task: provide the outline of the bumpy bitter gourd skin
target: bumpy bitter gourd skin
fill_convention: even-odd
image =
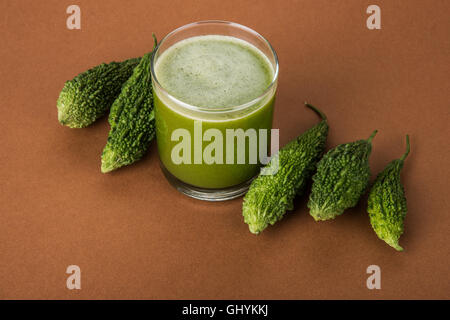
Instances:
[[[342,144],[329,151],[317,164],[317,171],[313,178],[313,184],[308,205],[311,215],[316,221],[332,219],[343,213],[345,209],[356,206],[361,196],[365,191],[369,183],[370,175],[369,158],[372,147],[371,142],[377,131],[374,131],[368,140],[361,140],[350,143]]]
[[[80,128],[85,127],[91,124],[106,113],[110,109],[111,105],[121,91],[122,86],[131,75],[134,69],[138,64],[141,58],[134,58],[120,62],[112,62],[108,64],[104,63],[88,70],[78,75],[73,79],[66,82],[61,92],[57,101],[58,117],[59,122],[72,128]]]
[[[410,150],[409,139],[407,135],[407,148],[405,154],[399,159],[394,160],[388,164],[384,170],[379,173],[370,191],[368,199],[368,210],[371,224],[378,237],[392,247],[399,251],[403,250],[398,241],[404,230],[404,226],[403,222],[407,212],[407,206],[404,188],[401,182],[400,175],[404,162]]]
[[[123,86],[121,93],[113,103],[108,120],[111,127],[105,148],[104,148],[101,159],[101,171],[105,173],[133,163],[142,158],[155,134],[155,126],[150,68],[151,58],[152,52],[145,54],[139,64],[134,70],[132,75]]]
[[[272,167],[274,161],[278,158],[279,163],[278,170],[275,174],[265,175],[259,175],[252,183],[247,193],[244,198],[243,207],[243,212],[244,220],[249,226],[250,232],[257,234],[264,230],[270,223],[272,225],[282,218],[287,210],[292,210],[294,197],[301,194],[307,182],[314,172],[316,163],[319,159],[324,150],[328,132],[328,125],[325,115],[313,106],[305,104],[310,108],[317,112],[323,119],[320,123],[305,132],[297,138],[289,143],[278,152],[264,169],[268,169]]]

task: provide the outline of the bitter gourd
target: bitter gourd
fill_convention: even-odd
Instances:
[[[356,206],[359,199],[366,189],[369,183],[370,175],[369,158],[372,148],[371,141],[377,132],[376,129],[367,140],[361,140],[350,143],[342,144],[327,152],[317,165],[317,171],[313,178],[312,188],[308,205],[310,209],[310,214],[316,221],[332,219],[343,213],[345,209]]]
[[[264,169],[274,168],[274,161],[278,161],[278,172],[268,175],[259,175],[252,183],[247,194],[245,195],[243,205],[243,212],[244,220],[248,225],[251,232],[257,234],[264,230],[269,224],[273,225],[276,222],[281,219],[287,210],[292,210],[294,197],[298,194],[301,194],[308,180],[314,172],[316,163],[319,159],[324,150],[325,145],[328,132],[328,126],[326,117],[319,109],[307,104],[305,105],[317,112],[323,120],[318,124],[305,132],[297,138],[290,142],[277,153]]]
[[[74,78],[66,82],[61,92],[57,101],[58,117],[59,122],[72,128],[80,128],[88,126],[106,113],[115,99],[119,94],[124,83],[131,75],[134,69],[138,64],[141,58],[134,58],[120,62],[112,62],[108,64],[104,63],[88,70],[78,75]]]
[[[402,252],[403,248],[397,243],[404,230],[404,219],[407,212],[407,206],[404,188],[401,182],[400,175],[404,162],[410,150],[409,138],[407,134],[406,139],[406,151],[400,159],[396,159],[389,163],[383,171],[379,173],[369,193],[368,202],[368,211],[372,227],[379,238],[397,250]]]
[[[155,135],[155,126],[150,68],[152,51],[144,55],[139,64],[134,70],[132,75],[125,83],[120,94],[114,102],[111,108],[110,114],[108,119],[111,127],[107,141],[101,157],[101,171],[105,173],[133,163],[141,158],[146,152],[151,141]]]

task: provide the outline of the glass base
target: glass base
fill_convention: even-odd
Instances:
[[[176,188],[180,192],[190,197],[201,200],[208,201],[221,201],[230,200],[239,197],[243,195],[247,192],[250,185],[254,178],[247,181],[238,185],[226,188],[218,189],[209,189],[197,187],[191,185],[183,182],[170,173],[160,161],[161,168],[166,178],[172,186]]]

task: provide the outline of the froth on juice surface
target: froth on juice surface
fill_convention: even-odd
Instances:
[[[162,53],[155,66],[155,72],[160,84],[170,94],[179,100],[194,106],[210,109],[237,106],[253,100],[261,95],[270,84],[272,80],[274,71],[268,59],[261,51],[251,44],[235,37],[219,35],[205,35],[192,37],[178,42]]]

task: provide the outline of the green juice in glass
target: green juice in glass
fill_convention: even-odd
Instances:
[[[270,130],[272,126],[275,86],[267,93],[273,81],[274,70],[268,58],[258,49],[250,43],[234,37],[222,35],[201,35],[184,39],[172,45],[159,56],[153,67],[158,82],[154,86],[154,99],[158,149],[161,162],[165,169],[180,181],[199,188],[214,189],[228,188],[247,182],[260,172],[259,155],[257,163],[250,163],[249,148],[250,139],[245,138],[245,164],[237,164],[237,150],[234,150],[234,164],[227,163],[226,154],[226,146],[227,129],[246,129],[253,128],[259,133],[259,129],[267,129],[268,135],[262,137],[270,147]],[[223,138],[223,160],[218,163],[209,164],[204,161],[194,163],[194,139],[199,139],[202,151],[215,139],[203,140],[203,133],[212,128],[219,130]],[[187,130],[192,140],[190,144],[190,163],[174,163],[172,152],[181,141],[173,138],[173,132],[180,128]],[[258,147],[260,138],[258,134],[257,139]]]

